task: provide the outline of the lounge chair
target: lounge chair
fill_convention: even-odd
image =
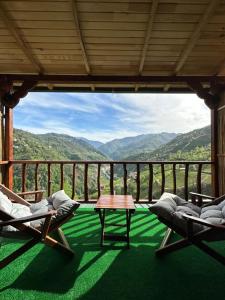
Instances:
[[[62,251],[66,254],[72,257],[74,254],[67,241],[60,226],[66,222],[74,216],[74,211],[79,207],[79,203],[69,198],[63,190],[57,192],[47,199],[42,200],[39,202],[31,204],[18,195],[7,188],[4,185],[0,184],[0,236],[14,238],[27,238],[30,240],[18,249],[0,261],[0,269],[4,268],[7,265],[39,242],[42,242],[47,245]],[[49,236],[49,233],[57,232],[61,241],[59,241]]]
[[[214,241],[225,240],[225,195],[218,198],[195,193],[191,193],[191,202],[188,202],[175,195],[168,193],[164,193],[158,201],[158,202],[150,206],[150,211],[155,214],[161,222],[168,226],[168,228],[160,247],[156,252],[156,256],[161,256],[183,248],[190,245],[194,245],[224,265],[225,265],[225,257],[217,252],[206,244],[205,242],[210,242]],[[169,243],[170,238],[173,231],[183,237],[181,240],[171,243]],[[208,200],[208,204],[201,206],[203,198]]]

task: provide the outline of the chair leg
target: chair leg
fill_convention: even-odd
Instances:
[[[156,250],[156,255],[159,256],[163,256],[163,255],[171,253],[171,252],[179,250],[188,246],[191,244],[189,240],[187,239],[182,239],[178,241],[164,246],[159,248],[160,249]]]
[[[58,250],[59,250],[72,257],[73,255],[74,257],[74,251],[68,246],[56,240],[49,236],[46,236],[45,240],[43,241],[44,243],[45,244]],[[68,244],[67,240],[66,243]]]
[[[69,244],[63,231],[60,227],[57,229],[57,233],[60,239],[64,245],[66,247],[72,251],[72,250]]]
[[[215,259],[222,264],[225,265],[225,257],[217,252],[213,249],[204,243],[200,241],[193,241],[193,244],[203,251],[204,252]]]
[[[168,243],[173,233],[173,230],[172,229],[168,227],[165,234],[163,239],[162,241],[159,249],[164,248]]]
[[[39,239],[33,239],[31,240],[30,240],[25,244],[15,251],[0,261],[0,269],[2,269],[17,258],[30,249],[39,242]]]

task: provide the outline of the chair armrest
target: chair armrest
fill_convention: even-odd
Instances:
[[[195,197],[201,197],[201,198],[214,200],[215,198],[215,197],[203,194],[192,192],[188,193],[192,196],[191,197],[195,198],[193,197],[197,198]]]
[[[23,196],[35,195],[35,202],[38,202],[42,200],[44,192],[46,191],[44,190],[39,190],[35,191],[30,191],[16,193],[18,194],[16,195]]]
[[[184,213],[184,214],[181,215],[188,221],[192,223],[195,223],[199,224],[212,228],[225,230],[225,223],[224,225],[220,224],[214,224],[210,223],[207,221],[200,218],[189,215],[188,215]]]
[[[12,226],[19,223],[25,223],[31,221],[38,220],[36,219],[46,218],[51,216],[51,218],[54,213],[52,212],[47,212],[49,213],[41,214],[35,214],[31,216],[19,218],[14,218],[10,220],[4,221],[0,221],[0,226],[3,226],[12,225]]]

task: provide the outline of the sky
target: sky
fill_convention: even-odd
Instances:
[[[44,93],[30,92],[27,97],[21,100],[14,110],[14,127],[34,133],[42,133],[53,132],[71,135],[77,137],[83,137],[92,140],[97,140],[102,142],[106,142],[116,138],[120,138],[142,134],[166,132],[184,133],[210,124],[210,111],[201,99],[193,94],[140,94],[96,93]]]

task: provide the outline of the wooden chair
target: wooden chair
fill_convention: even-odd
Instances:
[[[160,246],[156,253],[157,256],[162,256],[184,248],[189,246],[194,245],[204,252],[212,257],[225,266],[225,257],[210,247],[204,242],[209,242],[216,241],[225,240],[225,219],[219,224],[214,224],[203,219],[202,218],[189,215],[190,214],[183,213],[182,216],[185,221],[186,225],[186,229],[183,229],[175,225],[175,224],[159,214],[157,214],[158,219],[163,223],[169,227]],[[199,207],[202,203],[202,199],[212,200],[202,207],[208,207],[213,205],[217,205],[221,203],[225,200],[225,195],[217,198],[201,194],[195,193],[190,193],[192,202]],[[169,243],[171,235],[174,232],[181,236],[183,238],[173,243]],[[195,231],[193,227],[197,224],[202,225],[202,230]],[[153,213],[154,209],[153,209],[154,204],[149,208]]]
[[[69,220],[74,216],[74,213],[69,213],[58,221],[52,222],[52,217],[54,213],[50,212],[43,214],[38,214],[26,217],[20,218],[16,218],[7,213],[0,209],[0,230],[1,227],[10,225],[19,230],[14,232],[16,236],[21,236],[29,238],[29,241],[9,255],[0,261],[0,270],[6,266],[11,262],[30,249],[39,242],[43,242],[44,244],[59,250],[63,252],[71,257],[74,255],[74,251],[70,247],[68,243],[60,226]],[[19,203],[26,206],[30,206],[31,204],[18,195],[7,188],[4,185],[0,184],[0,188],[1,192],[7,196],[11,201]],[[45,220],[43,226],[40,228],[35,228],[24,224],[24,223],[44,218]],[[49,233],[57,232],[60,238],[60,242],[49,236]],[[1,236],[1,229],[0,234]]]

